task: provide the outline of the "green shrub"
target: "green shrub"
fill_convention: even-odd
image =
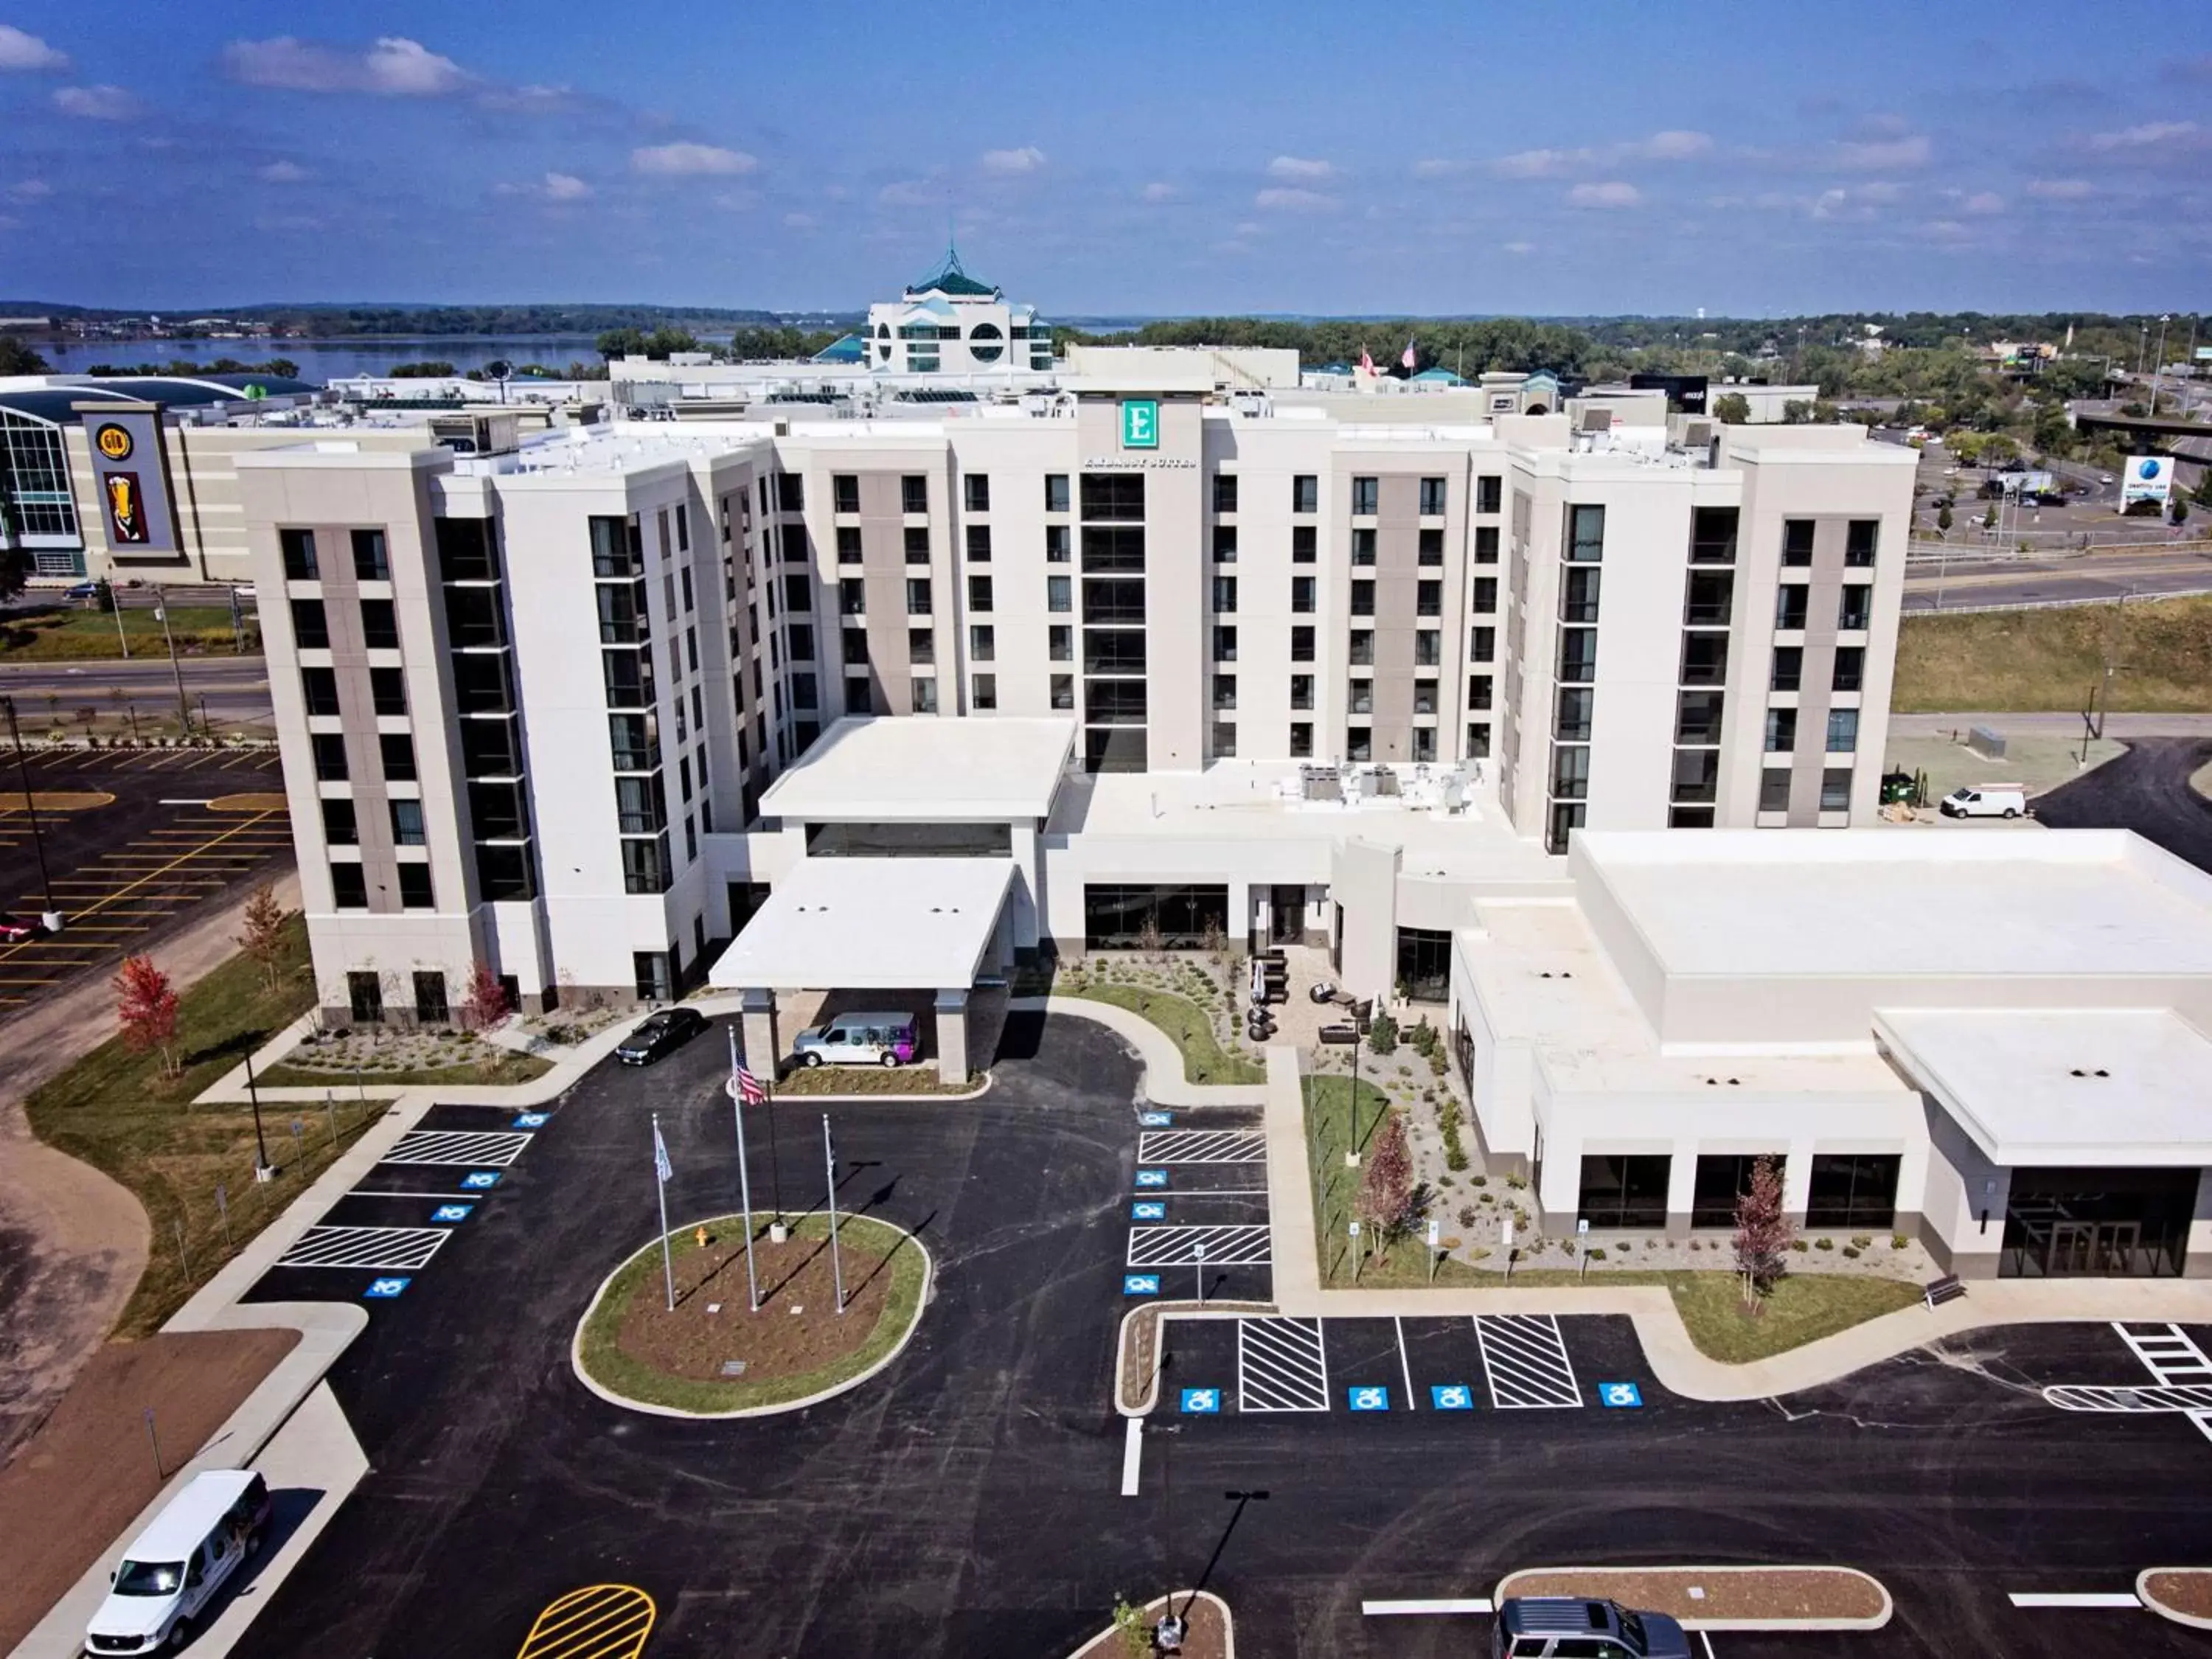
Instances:
[[[1869,1236],[1854,1236],[1850,1242],[1855,1250],[1863,1251],[1871,1248],[1874,1240]]]
[[[1809,1247],[1805,1240],[1802,1238],[1794,1238],[1790,1241],[1790,1247],[1793,1251],[1802,1253],[1807,1251]]]
[[[1814,1248],[1822,1251],[1832,1251],[1835,1247],[1832,1239],[1824,1237],[1815,1241]]]
[[[1487,1182],[1486,1175],[1478,1175],[1471,1177],[1471,1184],[1478,1188],[1486,1186]]]
[[[1592,1261],[1602,1261],[1607,1259],[1607,1253],[1603,1248],[1591,1247],[1586,1252],[1587,1259]]]
[[[1906,1248],[1909,1242],[1905,1236],[1899,1234],[1892,1237],[1889,1246],[1894,1250],[1901,1250]]]
[[[1528,1183],[1525,1178],[1516,1174],[1509,1174],[1505,1178],[1506,1185],[1510,1189],[1516,1191],[1524,1189]]]
[[[1845,1245],[1841,1251],[1841,1255],[1847,1259],[1857,1259],[1861,1254],[1860,1249],[1854,1245]]]

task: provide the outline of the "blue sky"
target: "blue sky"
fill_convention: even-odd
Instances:
[[[641,301],[787,308],[859,306],[931,267],[951,222],[969,268],[1054,315],[1210,312],[1771,313],[1858,308],[2185,310],[2203,305],[2212,258],[2212,8],[2205,0],[1842,4],[1418,3],[920,5],[297,4],[0,2],[0,289],[8,298],[195,307],[266,300]]]

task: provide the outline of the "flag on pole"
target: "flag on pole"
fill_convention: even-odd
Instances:
[[[1413,339],[1410,337],[1401,359],[1402,367],[1410,371],[1414,369],[1418,362]]]
[[[738,1065],[735,1073],[740,1099],[744,1104],[757,1105],[764,1103],[767,1098],[767,1090],[760,1079],[743,1065]]]
[[[1371,356],[1363,345],[1358,373],[1364,375],[1372,375],[1376,373]]]
[[[657,1120],[653,1122],[653,1147],[655,1169],[659,1182],[664,1185],[672,1177],[672,1168]]]

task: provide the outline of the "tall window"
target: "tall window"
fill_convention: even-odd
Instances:
[[[1216,473],[1213,483],[1213,510],[1218,514],[1233,514],[1237,511],[1238,482],[1237,475],[1231,473]]]
[[[314,534],[312,530],[301,528],[284,528],[278,531],[284,574],[288,580],[311,580],[318,579],[319,574]]]
[[[963,505],[966,511],[972,513],[988,512],[990,506],[989,478],[988,475],[970,473],[963,476]],[[924,508],[915,508],[908,510],[926,510],[926,504]]]
[[[927,482],[926,475],[903,475],[901,481],[902,513],[910,514],[926,514],[928,510]]]
[[[1446,513],[1447,480],[1443,477],[1424,477],[1419,480],[1419,510],[1421,516],[1427,517],[1443,516]]]
[[[1355,477],[1352,482],[1352,512],[1355,517],[1372,515],[1378,512],[1379,496],[1379,480],[1372,477]]]

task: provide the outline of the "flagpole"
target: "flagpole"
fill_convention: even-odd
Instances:
[[[845,1298],[842,1284],[841,1255],[839,1251],[834,1154],[829,1115],[825,1113],[823,1116],[825,1165],[828,1184],[828,1209],[830,1241],[836,1291],[836,1312],[841,1317],[845,1310]]]
[[[732,1099],[738,1158],[750,1312],[758,1312],[759,1304],[754,1256],[754,1231],[750,1202],[749,1167],[743,1119],[743,1093],[740,1079],[734,1026],[728,1028],[732,1069],[727,1089]]]
[[[667,1310],[672,1314],[674,1304],[672,1265],[665,1202],[665,1190],[667,1164],[656,1112],[652,1118],[654,1142],[656,1186],[664,1257],[664,1267]]]

